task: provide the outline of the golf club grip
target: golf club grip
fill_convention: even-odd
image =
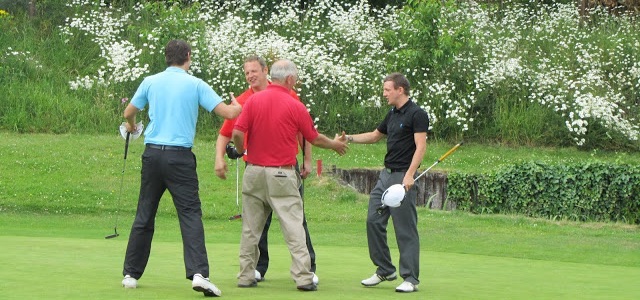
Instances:
[[[439,162],[443,160],[448,156],[457,150],[457,148],[463,144],[463,142],[460,143],[456,145],[443,155],[438,159],[438,163]]]
[[[125,147],[124,158],[126,161],[128,151],[129,143],[129,141],[131,133],[129,132],[128,131],[126,136],[125,143]]]

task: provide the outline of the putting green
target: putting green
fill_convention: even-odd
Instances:
[[[345,247],[316,245],[320,283],[318,292],[305,294],[304,299],[360,299],[372,297],[401,297],[409,299],[632,299],[640,295],[640,268],[560,262],[425,251],[421,251],[421,282],[419,292],[399,296],[394,290],[399,281],[385,282],[376,287],[364,288],[358,282],[372,273],[374,269],[369,260],[366,247]],[[127,238],[125,234],[112,240],[53,237],[0,236],[0,265],[0,293],[3,299],[123,299],[179,299],[203,297],[190,289],[190,282],[184,279],[181,242],[154,241],[150,263],[136,290],[125,290],[120,286],[122,264]],[[285,246],[277,243],[270,246],[271,266],[265,280],[257,288],[241,289],[236,287],[237,260],[238,244],[209,242],[208,245],[212,281],[223,291],[223,297],[231,299],[300,299],[304,295],[297,291],[289,275],[289,255]],[[392,249],[392,255],[397,262],[397,250]]]

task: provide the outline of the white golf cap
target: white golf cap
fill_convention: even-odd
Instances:
[[[405,197],[405,187],[401,184],[394,184],[387,189],[383,194],[381,199],[383,206],[396,207],[400,206]]]

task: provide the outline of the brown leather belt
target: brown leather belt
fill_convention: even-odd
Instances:
[[[273,168],[288,169],[295,170],[295,165],[291,165],[275,166],[265,166],[249,163],[247,164],[250,166],[262,167],[269,168]]]

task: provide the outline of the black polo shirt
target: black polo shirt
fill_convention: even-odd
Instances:
[[[427,113],[410,99],[408,102],[399,109],[393,107],[388,113],[377,129],[379,131],[387,136],[387,151],[384,162],[385,167],[391,169],[405,170],[409,168],[416,148],[414,137],[414,133],[423,132],[427,132],[429,125],[429,119]]]

